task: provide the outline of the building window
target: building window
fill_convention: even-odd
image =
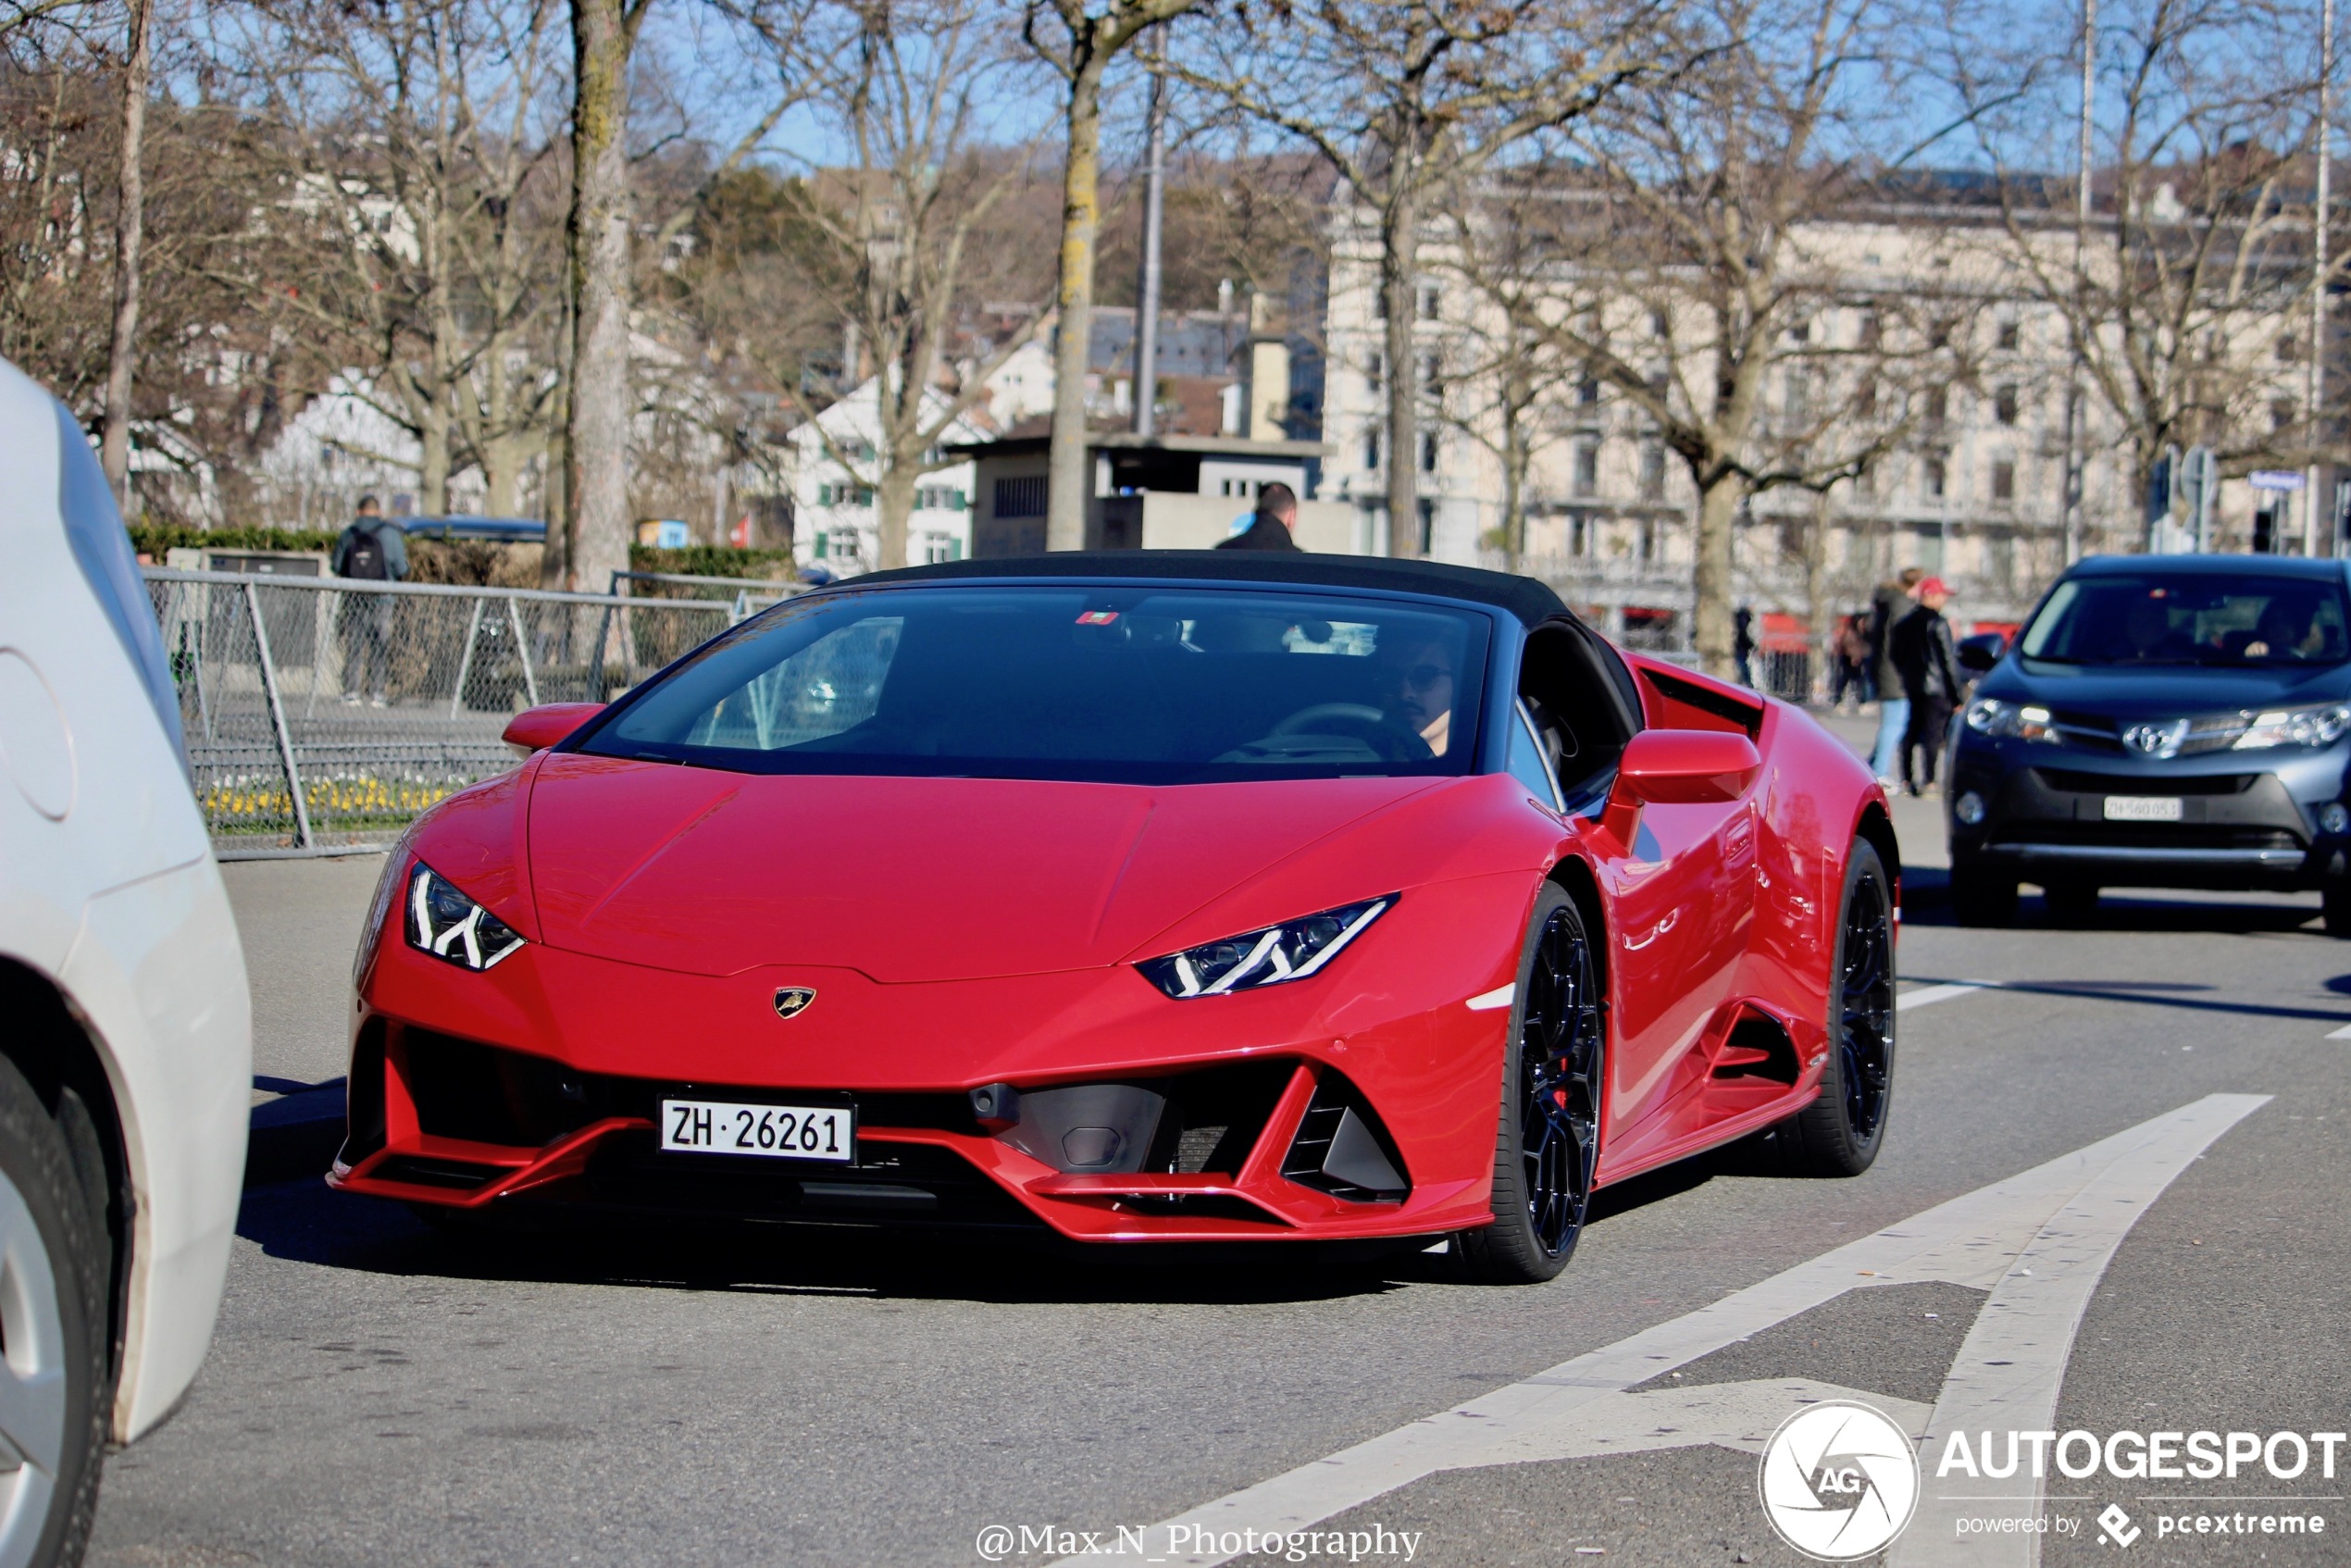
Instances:
[[[1423,394],[1433,397],[1438,394],[1441,387],[1442,363],[1440,354],[1433,350],[1422,355],[1420,365],[1420,385]]]
[[[1864,378],[1855,389],[1854,408],[1857,415],[1865,418],[1875,416],[1878,404],[1878,386],[1873,379]]]
[[[927,564],[941,564],[962,559],[962,541],[952,536],[927,535],[925,541],[925,555]]]
[[[1922,466],[1922,488],[1924,495],[1930,499],[1942,499],[1947,494],[1947,459],[1940,454],[1925,457]]]
[[[1420,292],[1419,313],[1423,319],[1436,320],[1441,316],[1442,292],[1438,285],[1424,284]]]
[[[2298,422],[2300,412],[2299,405],[2291,400],[2278,399],[2270,404],[2270,416],[2274,433],[2287,431]]]
[[[1424,497],[1417,500],[1416,508],[1418,519],[1418,553],[1424,557],[1429,552],[1433,541],[1434,503],[1432,499]]]
[[[1439,456],[1439,438],[1433,432],[1423,434],[1421,441],[1421,472],[1432,474],[1437,472]]]
[[[1666,453],[1662,442],[1652,441],[1644,445],[1641,460],[1641,497],[1646,500],[1656,501],[1664,499],[1666,487]]]
[[[1994,407],[1996,419],[2002,426],[2014,427],[2019,421],[2019,389],[2014,383],[2004,383],[1995,388]]]
[[[1874,349],[1881,342],[1883,329],[1881,317],[1874,311],[1863,312],[1860,319],[1859,336],[1860,346],[1865,349]]]
[[[2012,319],[2000,322],[1997,330],[1996,346],[2003,351],[2015,351],[2021,347],[2021,323]]]
[[[1381,433],[1375,426],[1365,430],[1362,452],[1362,467],[1368,470],[1376,470],[1381,465]]]
[[[1230,498],[1249,499],[1258,493],[1261,487],[1260,481],[1253,481],[1245,478],[1226,478],[1220,481],[1220,495]]]
[[[2300,335],[2289,333],[2279,338],[2275,344],[2275,355],[2278,361],[2283,363],[2299,363],[2303,356],[2304,344]]]
[[[1366,370],[1366,380],[1367,391],[1374,395],[1380,393],[1384,386],[1384,356],[1379,351],[1370,354]]]
[[[1048,479],[1045,475],[997,479],[994,488],[994,516],[999,518],[1017,518],[1043,516],[1047,514]]]
[[[1664,311],[1651,311],[1649,318],[1650,334],[1654,338],[1662,340],[1670,336],[1670,320]]]
[[[1597,377],[1587,372],[1579,380],[1576,387],[1576,403],[1588,407],[1599,404],[1601,392],[1600,384]]]
[[[1597,494],[1599,455],[1598,442],[1591,441],[1577,442],[1574,451],[1572,493],[1579,497],[1590,497]]]
[[[1589,519],[1581,513],[1570,517],[1568,532],[1568,547],[1570,554],[1578,557],[1590,555],[1593,540],[1593,531]]]
[[[1925,422],[1931,427],[1939,427],[1947,421],[1948,415],[1949,397],[1947,389],[1938,385],[1929,392],[1926,398],[1924,415]]]
[[[1876,481],[1873,469],[1865,464],[1856,474],[1853,480],[1854,494],[1858,497],[1866,499],[1874,498],[1876,492]]]
[[[2015,498],[2016,478],[2016,464],[2012,458],[2002,457],[1994,461],[1991,471],[1991,483],[1992,500],[1999,504],[2012,503]]]
[[[1785,380],[1784,400],[1785,417],[1791,426],[1799,427],[1809,420],[1810,413],[1810,377],[1804,368],[1798,367],[1788,370]]]

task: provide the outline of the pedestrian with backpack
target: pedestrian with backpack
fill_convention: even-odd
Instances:
[[[344,703],[357,706],[364,700],[379,708],[388,704],[393,595],[382,593],[345,593],[340,621],[344,651],[342,678]],[[339,537],[330,558],[330,571],[339,578],[381,582],[404,579],[409,569],[403,529],[382,514],[377,498],[368,494],[359,501],[355,517]]]

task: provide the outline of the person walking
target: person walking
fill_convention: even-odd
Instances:
[[[1880,704],[1880,724],[1870,766],[1881,787],[1891,789],[1897,785],[1900,749],[1910,717],[1898,674],[1889,659],[1891,633],[1914,606],[1916,586],[1925,575],[1919,567],[1909,566],[1896,580],[1880,585],[1873,594],[1869,621],[1867,669]]]
[[[1300,552],[1292,533],[1297,515],[1297,496],[1293,489],[1286,483],[1275,481],[1265,484],[1259,492],[1257,506],[1248,528],[1213,546],[1219,550],[1262,550]]]
[[[342,676],[344,703],[355,706],[365,700],[380,708],[388,703],[393,596],[383,593],[349,593],[342,596],[340,624],[344,652]],[[355,516],[337,540],[330,563],[333,576],[366,581],[389,581],[404,579],[409,570],[404,532],[396,523],[382,515],[377,497],[362,496]]]
[[[1751,690],[1757,689],[1753,670],[1753,656],[1758,645],[1753,633],[1753,617],[1751,608],[1743,603],[1735,611],[1733,652],[1737,683]]]
[[[1901,749],[1901,778],[1911,795],[1933,790],[1950,717],[1964,690],[1949,625],[1941,613],[1949,596],[1941,579],[1929,577],[1918,585],[1916,607],[1897,625],[1890,639],[1891,657],[1900,675],[1909,710],[1908,723]],[[1914,756],[1921,752],[1924,757],[1914,772]]]
[[[1868,641],[1860,615],[1842,616],[1831,643],[1832,678],[1828,705],[1833,712],[1840,706],[1847,691],[1854,692],[1858,703],[1866,703],[1875,696],[1867,679],[1866,666],[1869,654]]]

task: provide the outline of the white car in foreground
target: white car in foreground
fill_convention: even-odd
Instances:
[[[151,608],[98,465],[72,416],[12,366],[0,368],[0,1568],[77,1562],[90,1532],[105,1442],[131,1440],[164,1418],[187,1388],[206,1351],[220,1298],[241,1189],[251,1083],[250,1006],[240,941],[180,753],[178,703]]]

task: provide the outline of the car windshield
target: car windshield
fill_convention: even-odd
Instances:
[[[1483,616],[1439,606],[1287,591],[1131,587],[989,585],[911,587],[828,593],[777,607],[674,666],[593,731],[580,749],[593,754],[681,762],[744,772],[967,776],[1152,783],[1361,776],[1438,776],[1470,771],[1487,635]]]
[[[2075,577],[2060,582],[2023,632],[2020,648],[2025,657],[2089,665],[2209,664],[2316,665],[2341,663],[2351,653],[2344,591],[2338,583],[2304,578],[2149,573]]]

